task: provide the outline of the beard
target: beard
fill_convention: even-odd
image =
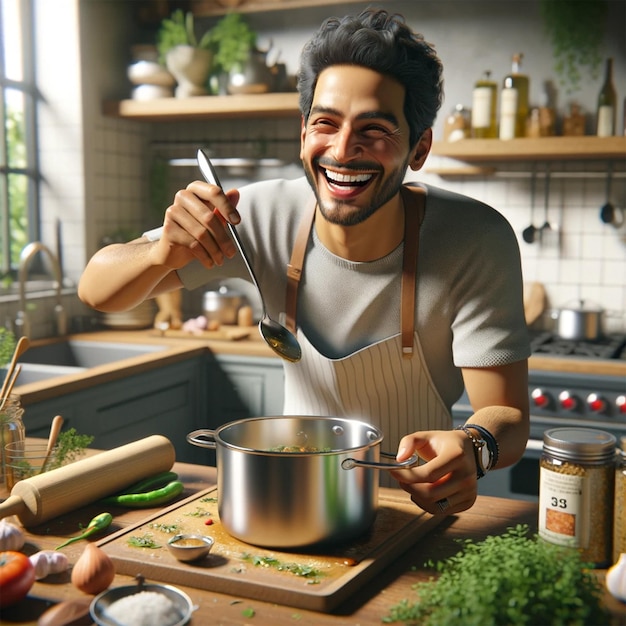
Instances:
[[[312,168],[308,163],[302,162],[305,175],[316,197],[318,206],[323,217],[330,223],[342,226],[354,226],[365,221],[397,194],[402,185],[408,166],[408,156],[403,166],[394,171],[380,183],[380,187],[376,189],[369,203],[365,206],[354,205],[349,201],[335,199],[323,200],[320,195],[316,176],[320,162],[315,160]]]

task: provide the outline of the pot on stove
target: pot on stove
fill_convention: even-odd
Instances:
[[[556,322],[556,327],[555,331],[560,338],[570,340],[587,340],[591,341],[599,339],[603,336],[603,322],[604,312],[599,306],[592,304],[588,304],[583,300],[578,300],[575,305],[567,306],[559,309],[555,309],[551,312],[551,316]]]
[[[410,467],[418,462],[417,454],[402,462],[382,463],[380,456],[395,457],[379,450],[384,436],[378,428],[359,420],[334,417],[294,416],[275,416],[244,419],[224,424],[215,430],[201,429],[187,434],[187,441],[195,446],[216,449],[218,477],[218,509],[221,523],[230,535],[246,543],[273,548],[293,548],[351,540],[369,530],[376,516],[378,492],[378,470]]]

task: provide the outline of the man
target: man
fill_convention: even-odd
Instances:
[[[177,193],[155,242],[146,237],[101,249],[88,264],[78,288],[82,301],[107,312],[131,308],[146,298],[183,286],[192,289],[217,278],[248,275],[222,220],[235,224],[253,263],[271,317],[292,319],[304,354],[298,363],[285,363],[285,414],[342,415],[367,420],[381,427],[387,445],[398,445],[397,460],[406,460],[416,451],[425,464],[390,472],[417,505],[430,512],[457,512],[471,507],[477,495],[477,481],[486,470],[511,465],[521,457],[528,437],[527,360],[530,349],[523,315],[520,261],[515,236],[503,216],[478,201],[431,187],[402,185],[407,169],[420,170],[431,148],[433,123],[442,99],[441,64],[432,47],[407,27],[402,17],[369,9],[358,16],[327,20],[303,50],[299,78],[300,106],[302,114],[301,157],[307,179],[267,181],[224,192],[216,186],[196,181]],[[463,430],[451,430],[450,408],[462,392],[464,384],[475,412]]]

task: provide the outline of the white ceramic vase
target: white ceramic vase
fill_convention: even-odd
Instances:
[[[207,81],[211,68],[213,55],[211,51],[190,46],[175,46],[166,55],[166,67],[175,78],[178,84],[175,90],[175,97],[182,98],[207,94]]]

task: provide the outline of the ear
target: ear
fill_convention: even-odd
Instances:
[[[414,172],[422,168],[432,146],[432,128],[428,128],[424,132],[413,149],[412,156],[409,162],[409,166]]]
[[[306,133],[306,122],[304,116],[301,116],[301,139],[300,156],[300,160],[302,160]]]

